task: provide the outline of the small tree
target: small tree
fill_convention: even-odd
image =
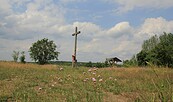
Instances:
[[[173,67],[173,34],[171,33],[167,33],[163,32],[165,33],[159,37],[160,41],[160,42],[154,50],[155,50],[156,57],[159,61],[160,62],[156,64],[161,65],[169,67]]]
[[[12,56],[14,61],[17,62],[19,57],[19,51],[13,51],[13,52]]]
[[[23,51],[22,50],[20,58],[20,62],[25,63],[25,52]]]
[[[135,54],[130,60],[127,60],[123,61],[123,65],[126,67],[133,67],[138,66],[137,57]]]
[[[49,41],[49,40],[45,38],[41,40],[39,40],[36,42],[32,44],[32,48],[31,46],[29,52],[30,52],[30,56],[32,59],[33,60],[36,62],[38,62],[40,64],[44,64],[48,63],[48,61],[56,59],[57,61],[58,59],[59,52],[56,51],[56,46],[54,42],[53,41]]]

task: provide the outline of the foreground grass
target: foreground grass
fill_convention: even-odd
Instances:
[[[81,102],[132,102],[134,101],[139,102],[153,102],[157,101],[168,102],[166,101],[173,102],[173,70],[166,68],[112,68],[94,69],[90,70],[87,68],[82,68],[82,67],[74,69],[74,68],[64,66],[48,65],[40,66],[42,65],[28,64],[23,64],[11,62],[0,62],[0,101],[4,100],[5,101],[30,102]],[[59,69],[63,68],[63,70]]]

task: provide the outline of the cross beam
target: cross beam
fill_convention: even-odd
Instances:
[[[72,34],[72,36],[75,36],[75,42],[74,51],[74,55],[72,55],[72,67],[76,66],[74,67],[76,67],[77,61],[76,56],[77,42],[77,35],[81,33],[80,31],[77,31],[77,26],[75,29],[75,33]]]

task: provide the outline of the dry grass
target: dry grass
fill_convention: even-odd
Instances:
[[[169,101],[173,101],[173,70],[166,68],[112,68],[92,69],[90,72],[88,68],[80,68],[74,69],[70,67],[63,66],[51,65],[24,64],[12,62],[0,62],[0,100],[9,100],[9,98],[19,102],[28,101],[28,102],[33,101],[41,102],[44,101],[62,102],[66,101],[71,102],[98,102],[102,101],[107,102],[130,102],[135,101],[140,102],[144,102],[149,101],[147,102],[162,101],[164,102]],[[93,81],[92,78],[95,78],[96,81]],[[64,70],[60,70],[61,66]]]
[[[5,67],[10,68],[22,68],[27,69],[28,68],[41,69],[39,68],[44,69],[55,69],[58,67],[55,65],[51,65],[49,64],[45,65],[41,65],[29,63],[25,64],[21,63],[12,62],[0,61],[0,67],[2,67],[7,68]]]

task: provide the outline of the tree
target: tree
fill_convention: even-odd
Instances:
[[[173,34],[169,33],[169,34],[164,32],[164,34],[159,37],[155,36],[152,37],[148,40],[144,41],[143,46],[142,44],[142,49],[137,55],[137,59],[139,67],[140,66],[144,66],[148,64],[145,62],[149,62],[155,65],[162,66],[164,66],[173,67]]]
[[[13,51],[13,52],[12,56],[14,61],[17,62],[19,57],[19,51]]]
[[[159,61],[160,62],[156,64],[161,65],[169,67],[173,67],[173,34],[169,33],[170,34],[164,33],[163,35],[159,37],[160,41],[160,42],[155,49],[156,57]]]
[[[146,59],[146,57],[148,53],[144,50],[140,51],[137,55],[138,66],[146,66],[148,64],[145,62],[149,61]]]
[[[20,62],[25,63],[25,52],[23,51],[22,50],[20,58]]]
[[[146,51],[150,51],[156,47],[159,42],[159,40],[157,35],[153,36],[149,39],[144,41],[142,45],[142,50]]]
[[[157,35],[154,35],[156,36],[153,36],[149,39],[144,41],[142,45],[142,49],[137,55],[137,61],[139,66],[145,66],[148,64],[145,62],[150,62],[151,63],[156,64],[158,60],[156,58],[155,49],[159,43],[159,39]]]
[[[31,46],[29,52],[30,52],[30,56],[32,59],[33,60],[36,62],[38,62],[40,64],[45,64],[49,62],[50,60],[54,60],[54,59],[58,60],[58,57],[59,53],[60,52],[56,51],[56,46],[54,42],[53,41],[49,41],[49,40],[45,38],[41,40],[39,40],[36,42],[32,44],[32,48]]]

